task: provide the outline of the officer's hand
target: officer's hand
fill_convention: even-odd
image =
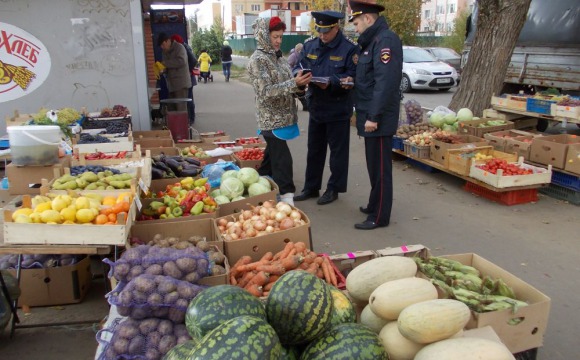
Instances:
[[[328,88],[328,84],[326,83],[315,83],[313,84],[324,90],[327,88]]]
[[[378,123],[377,122],[373,122],[367,119],[364,126],[365,132],[371,132],[376,131],[378,127]]]
[[[354,85],[354,79],[351,77],[349,76],[345,78],[341,78],[340,81],[341,87],[345,89],[351,89]]]
[[[303,76],[302,71],[303,70],[300,70],[294,79],[298,87],[299,86],[304,86],[310,83],[311,77],[312,79],[312,74],[310,73],[304,74]]]

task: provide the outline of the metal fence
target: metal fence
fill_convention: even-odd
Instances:
[[[234,39],[228,39],[229,44],[232,49],[235,53],[248,54],[253,53],[256,49],[256,40],[252,37],[246,37],[248,38]],[[284,35],[282,41],[281,50],[285,53],[289,53],[291,49],[293,49],[297,43],[304,42],[310,36],[306,35],[299,35]]]

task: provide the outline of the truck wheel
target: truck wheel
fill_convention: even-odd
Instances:
[[[545,132],[547,130],[549,123],[549,121],[545,119],[538,119],[538,122],[536,126],[536,130],[541,132]]]

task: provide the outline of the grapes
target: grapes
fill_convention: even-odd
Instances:
[[[103,143],[108,143],[112,141],[108,138],[98,135],[89,135],[91,134],[82,133],[78,142],[78,144],[82,144]]]
[[[557,104],[557,105],[562,106],[566,106],[575,107],[580,106],[580,99],[571,97],[570,96],[566,96],[560,100]]]
[[[115,134],[128,133],[129,129],[129,121],[125,120],[86,120],[82,125],[83,129],[105,129],[107,134]]]
[[[128,117],[130,114],[128,108],[125,107],[121,105],[114,105],[113,109],[109,108],[102,108],[100,117]]]
[[[415,100],[408,100],[404,105],[406,114],[407,122],[408,124],[412,124],[421,123],[423,120],[423,109],[422,109],[420,104]]]

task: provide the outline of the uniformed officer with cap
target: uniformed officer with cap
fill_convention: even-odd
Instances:
[[[304,187],[302,193],[294,197],[294,201],[300,201],[319,196],[326,161],[327,147],[331,149],[329,162],[331,174],[325,192],[316,202],[320,205],[328,204],[338,199],[338,193],[346,192],[347,188],[349,154],[350,120],[353,110],[353,101],[352,86],[347,86],[342,83],[348,78],[352,81],[356,73],[355,59],[359,52],[357,44],[343,35],[338,22],[345,17],[342,13],[334,11],[312,11],[312,15],[315,21],[315,29],[320,35],[306,40],[300,58],[293,70],[296,74],[299,70],[310,69],[314,79],[321,78],[329,80],[319,82],[313,81],[309,84],[307,96],[309,115],[307,163]]]
[[[371,184],[371,191],[366,207],[360,207],[360,211],[367,215],[367,219],[361,223],[355,224],[355,228],[365,230],[388,226],[390,221],[393,195],[392,168],[392,138],[396,131],[398,125],[400,102],[400,86],[402,74],[402,45],[398,36],[390,30],[385,18],[378,15],[386,9],[379,4],[351,0],[349,3],[351,10],[349,21],[353,22],[356,31],[359,35],[358,42],[361,48],[357,65],[355,89],[356,121],[358,135],[364,137],[367,168]]]

